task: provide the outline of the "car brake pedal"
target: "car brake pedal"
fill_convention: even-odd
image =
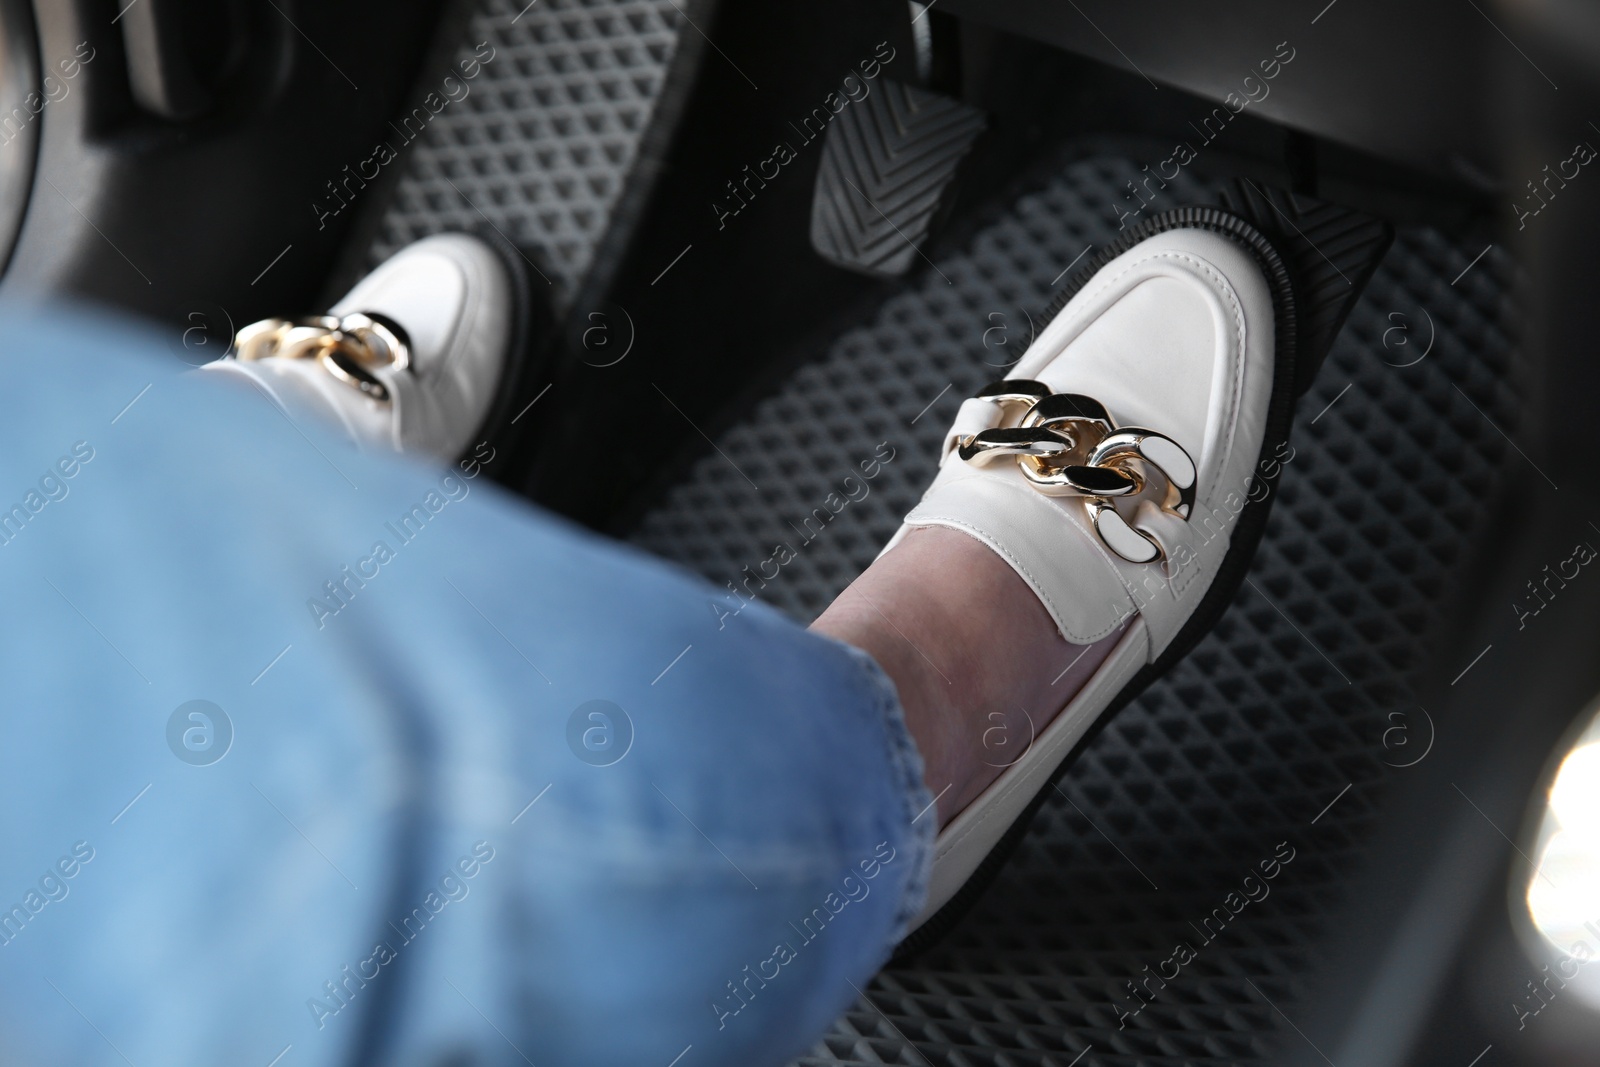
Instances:
[[[938,210],[949,200],[958,166],[988,122],[981,111],[941,94],[885,79],[873,93],[845,108],[832,122],[826,134],[812,205],[810,237],[813,248],[823,259],[849,270],[884,277],[898,277],[910,270],[930,236]]]

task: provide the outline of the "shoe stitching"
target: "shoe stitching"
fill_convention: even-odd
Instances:
[[[1161,260],[1184,262],[1210,280],[1233,314],[1237,349],[1235,354],[1231,387],[1225,396],[1222,417],[1226,424],[1226,433],[1222,443],[1222,455],[1215,467],[1219,472],[1226,469],[1233,454],[1245,368],[1246,324],[1241,304],[1236,293],[1227,278],[1205,261],[1188,252],[1166,250],[1149,253],[1127,263],[1114,274],[1103,279],[1092,289],[1084,290],[1080,295],[1086,303],[1091,302],[1139,267]],[[1173,582],[1175,598],[1181,596],[1205,568],[1193,567],[1181,583]],[[1131,578],[1124,577],[1118,568],[1117,574],[1135,603],[1138,597],[1133,596]],[[1064,351],[1057,353],[1039,368],[1040,373],[1052,362],[1062,356]],[[1213,485],[1208,488],[1207,501],[1217,487]]]
[[[1085,302],[1089,302],[1138,267],[1162,259],[1186,262],[1213,281],[1233,313],[1238,350],[1238,357],[1235,361],[1233,388],[1227,399],[1227,408],[1224,414],[1227,422],[1227,436],[1224,442],[1224,458],[1231,457],[1234,434],[1237,426],[1237,407],[1242,388],[1246,334],[1246,325],[1242,307],[1233,288],[1226,278],[1208,263],[1187,252],[1169,250],[1149,253],[1128,263],[1115,274],[1106,278],[1092,290],[1085,290],[1083,295]],[[1061,352],[1049,359],[1060,358]]]
[[[1092,301],[1137,268],[1161,260],[1184,262],[1205,277],[1232,312],[1236,345],[1231,386],[1225,394],[1220,417],[1226,422],[1226,433],[1222,443],[1222,455],[1214,468],[1218,475],[1226,469],[1233,453],[1245,367],[1246,322],[1238,295],[1225,277],[1208,263],[1189,253],[1169,250],[1147,254],[1129,263],[1086,293],[1085,300]],[[1134,577],[1123,572],[1101,546],[1086,538],[1102,565],[1109,569],[1122,587],[1134,614],[1143,615],[1143,602],[1135,590]],[[1007,549],[990,545],[1024,576],[1057,619],[1063,614],[1057,607],[1057,599],[1048,593],[1040,593],[1040,579]],[[1168,580],[1175,601],[1179,600],[1195,580],[1214,569],[1200,565],[1180,568],[1180,575]],[[1081,640],[1091,642],[1112,633],[1128,616],[1120,616],[1110,626],[1091,635],[1082,635]],[[992,539],[969,525],[945,520],[945,525],[956,525],[987,543]],[[1218,477],[1214,476],[1206,498],[1207,508],[1217,487]],[[1050,357],[1039,369],[1040,374],[1053,361],[1062,357],[1064,350]],[[1068,516],[1063,516],[1081,536],[1084,528]],[[1048,504],[1058,515],[1060,510]]]
[[[1237,344],[1232,387],[1225,399],[1226,432],[1222,456],[1215,466],[1217,470],[1224,470],[1232,456],[1238,424],[1237,414],[1242,396],[1246,349],[1246,325],[1241,305],[1236,293],[1227,279],[1208,264],[1189,253],[1171,251],[1150,254],[1127,264],[1117,274],[1107,278],[1093,290],[1085,291],[1096,297],[1138,266],[1161,259],[1187,262],[1204,275],[1212,280],[1233,312]],[[992,803],[987,804],[976,820],[948,838],[941,832],[935,856],[936,861],[943,858],[980,829],[999,809],[1003,800],[1016,790],[1025,779],[1023,775],[1012,776],[1003,772],[995,784],[1001,786]],[[1122,570],[1109,561],[1099,546],[1091,546],[1096,548],[1102,563],[1115,574],[1132,604],[1138,605],[1138,598],[1133,595],[1131,580],[1123,575]],[[1026,577],[1037,593],[1037,578],[1005,548],[997,548],[998,552]],[[1208,571],[1210,567],[1196,566],[1182,585],[1177,587],[1175,595],[1181,595],[1201,572]],[[968,524],[950,520],[942,520],[942,524],[963,528],[976,535],[981,533]],[[1097,640],[1109,633],[1125,620],[1119,618],[1110,628],[1090,640]],[[1081,534],[1083,530],[1080,524],[1065,516],[1070,524]],[[980,540],[989,543],[989,538],[980,536]],[[1008,776],[1011,780],[1010,784],[1003,784]],[[1061,357],[1058,352],[1050,361]],[[1195,553],[1197,561],[1201,558],[1200,553]]]

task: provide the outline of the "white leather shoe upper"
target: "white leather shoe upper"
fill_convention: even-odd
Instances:
[[[1151,429],[1181,444],[1198,468],[1195,506],[1187,521],[1145,500],[1128,516],[1131,524],[1151,531],[1169,551],[1165,562],[1131,563],[1106,549],[1081,498],[1043,496],[1012,461],[979,466],[960,460],[956,444],[963,436],[1002,424],[1003,409],[984,400],[965,400],[947,437],[940,472],[889,547],[911,527],[944,526],[965,530],[1001,554],[1041,599],[1066,640],[1085,645],[1107,636],[1136,613],[1143,619],[1151,661],[1170,643],[1205,590],[1225,553],[1262,446],[1274,369],[1274,318],[1269,286],[1250,253],[1228,238],[1205,230],[1182,228],[1152,236],[1104,266],[1039,335],[1007,377],[1040,380],[1057,391],[1083,394],[1103,403],[1118,425]]]
[[[1109,657],[1017,762],[939,833],[923,922],[949,901],[1040,791],[1072,748],[1136,674],[1165,650],[1195,610],[1219,570],[1250,489],[1266,431],[1276,357],[1273,300],[1266,278],[1249,252],[1227,237],[1202,229],[1177,229],[1152,236],[1102,267],[1035,340],[1007,378],[1031,379],[1100,401],[1118,426],[1138,426],[1164,435],[1185,449],[1198,469],[1195,503],[1188,521],[1150,500],[1118,505],[1133,527],[1150,531],[1167,550],[1167,559],[1135,564],[1109,550],[1092,522],[1085,497],[1043,495],[1010,457],[981,466],[960,458],[959,443],[982,430],[1018,424],[1019,412],[984,400],[964,401],[948,436],[939,474],[885,552],[915,527],[940,526],[964,530],[999,553],[1037,594],[1067,641],[1086,645],[1128,626]]]
[[[444,234],[417,241],[381,264],[328,311],[337,318],[355,312],[382,316],[403,328],[411,350],[409,367],[385,366],[371,370],[389,391],[388,400],[375,399],[330,374],[314,359],[270,358],[246,361],[223,359],[204,367],[207,372],[246,376],[263,389],[291,418],[306,414],[340,427],[359,447],[454,459],[471,445],[489,413],[506,362],[512,323],[512,281],[495,252],[480,239],[460,234]]]

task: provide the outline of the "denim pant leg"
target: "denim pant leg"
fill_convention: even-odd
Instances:
[[[920,764],[889,682],[865,655],[810,633],[757,604],[729,618],[715,589],[660,562],[538,512],[492,487],[493,449],[446,470],[353,453],[315,426],[295,425],[257,395],[188,371],[154,332],[75,307],[30,314],[11,308],[0,319],[0,801],[0,1033],[7,1063],[332,1065],[555,1064],[778,1065],[813,1041],[881,962],[921,903],[934,829]]]

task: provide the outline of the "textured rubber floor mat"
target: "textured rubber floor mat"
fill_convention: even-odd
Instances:
[[[488,59],[464,96],[441,107],[409,150],[405,167],[366,259],[371,266],[417,238],[444,231],[477,231],[487,222],[529,252],[564,300],[590,265],[641,144],[678,41],[681,5],[665,0],[473,0],[459,59]]]
[[[894,1063],[990,1067],[1265,1063],[1292,1031],[1311,954],[1358,863],[1382,790],[1420,749],[1426,730],[1406,679],[1420,665],[1454,566],[1468,553],[1501,477],[1523,462],[1500,431],[1515,435],[1521,403],[1510,384],[1515,325],[1506,296],[1511,268],[1500,250],[1456,246],[1428,230],[1402,230],[1346,324],[1313,388],[1300,402],[1278,501],[1248,581],[1216,628],[1184,661],[1114,720],[1065,777],[999,879],[943,943],[881,976],[802,1062],[809,1065]],[[938,441],[960,398],[1016,360],[1057,278],[1086,249],[1111,240],[1124,182],[1140,173],[1134,163],[1102,156],[1075,163],[1006,213],[799,369],[648,515],[634,540],[722,583],[740,583],[784,541],[796,554],[761,591],[767,601],[808,621],[869,562],[931,478]],[[895,458],[825,523],[815,510],[887,440]],[[1182,177],[1153,209],[1211,200],[1221,189]]]

